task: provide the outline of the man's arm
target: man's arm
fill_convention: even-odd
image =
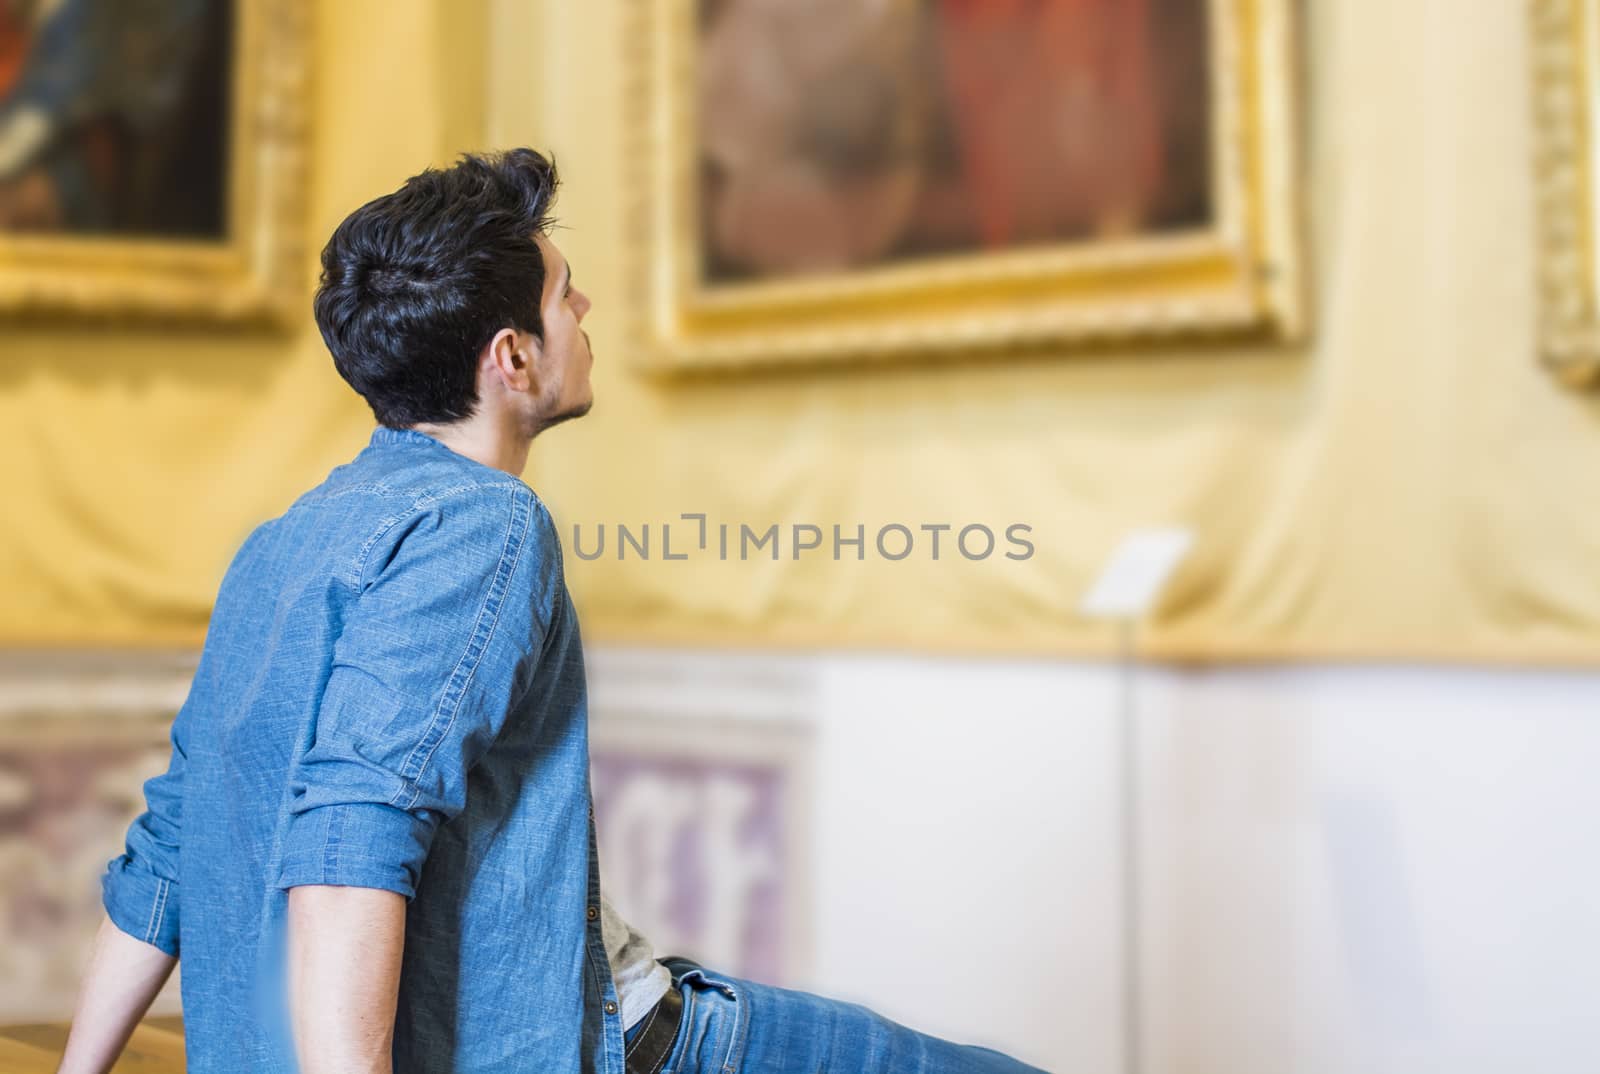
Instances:
[[[102,919],[85,973],[64,1053],[57,1074],[103,1074],[112,1068],[137,1025],[179,961],[153,945],[126,934],[107,917]]]
[[[293,1030],[301,1074],[392,1074],[392,1046],[404,936],[406,898],[395,892],[374,888],[319,885],[291,887],[288,896],[288,976]]]
[[[175,717],[169,733],[171,748],[168,770],[144,783],[147,809],[128,827],[124,853],[110,860],[100,880],[105,913],[84,977],[60,1067],[62,1074],[96,1074],[109,1070],[178,961],[181,894],[178,875],[190,706],[187,700]]]

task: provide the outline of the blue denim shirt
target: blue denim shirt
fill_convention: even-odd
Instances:
[[[395,1074],[623,1072],[623,1031],[601,930],[599,877],[590,794],[585,678],[577,620],[564,585],[560,542],[547,509],[522,480],[468,459],[421,432],[379,427],[362,453],[248,537],[225,574],[191,690],[172,724],[170,768],[144,785],[148,809],[129,827],[125,853],[111,861],[101,881],[107,914],[120,929],[179,958],[190,1074],[297,1071],[285,989],[287,888],[311,883],[394,890],[408,900],[393,1053]]]

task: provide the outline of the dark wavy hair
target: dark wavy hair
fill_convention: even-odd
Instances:
[[[533,236],[548,232],[558,179],[553,161],[529,148],[489,155],[467,154],[449,169],[429,169],[407,180],[397,191],[364,204],[342,221],[321,253],[321,281],[314,300],[315,319],[340,375],[368,402],[379,424],[394,427],[455,421],[470,416],[477,404],[477,355],[498,330],[511,326],[543,338],[540,305],[546,268]]]

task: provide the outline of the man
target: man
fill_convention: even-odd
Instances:
[[[106,910],[61,1071],[106,1071],[181,953],[188,1068],[194,1074],[296,1071],[311,1074],[563,1072],[1027,1070],[997,1053],[926,1038],[860,1008],[714,973],[688,959],[656,959],[648,941],[614,915],[600,893],[589,782],[584,670],[578,628],[562,575],[562,550],[549,512],[520,477],[534,436],[591,408],[591,352],[581,324],[591,305],[547,231],[557,175],[545,157],[525,149],[423,173],[347,217],[325,248],[315,316],[341,375],[369,402],[379,423],[366,449],[245,540],[221,586],[193,686],[173,725],[170,769],[145,785],[148,806],[103,878]]]

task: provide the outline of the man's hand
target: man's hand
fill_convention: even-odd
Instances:
[[[375,888],[311,885],[288,889],[288,981],[295,1046],[302,1074],[392,1074],[392,1046],[404,936],[406,898],[398,893]]]
[[[179,961],[163,951],[121,931],[106,916],[96,936],[58,1074],[99,1074],[110,1070],[120,1056],[130,1036]]]

